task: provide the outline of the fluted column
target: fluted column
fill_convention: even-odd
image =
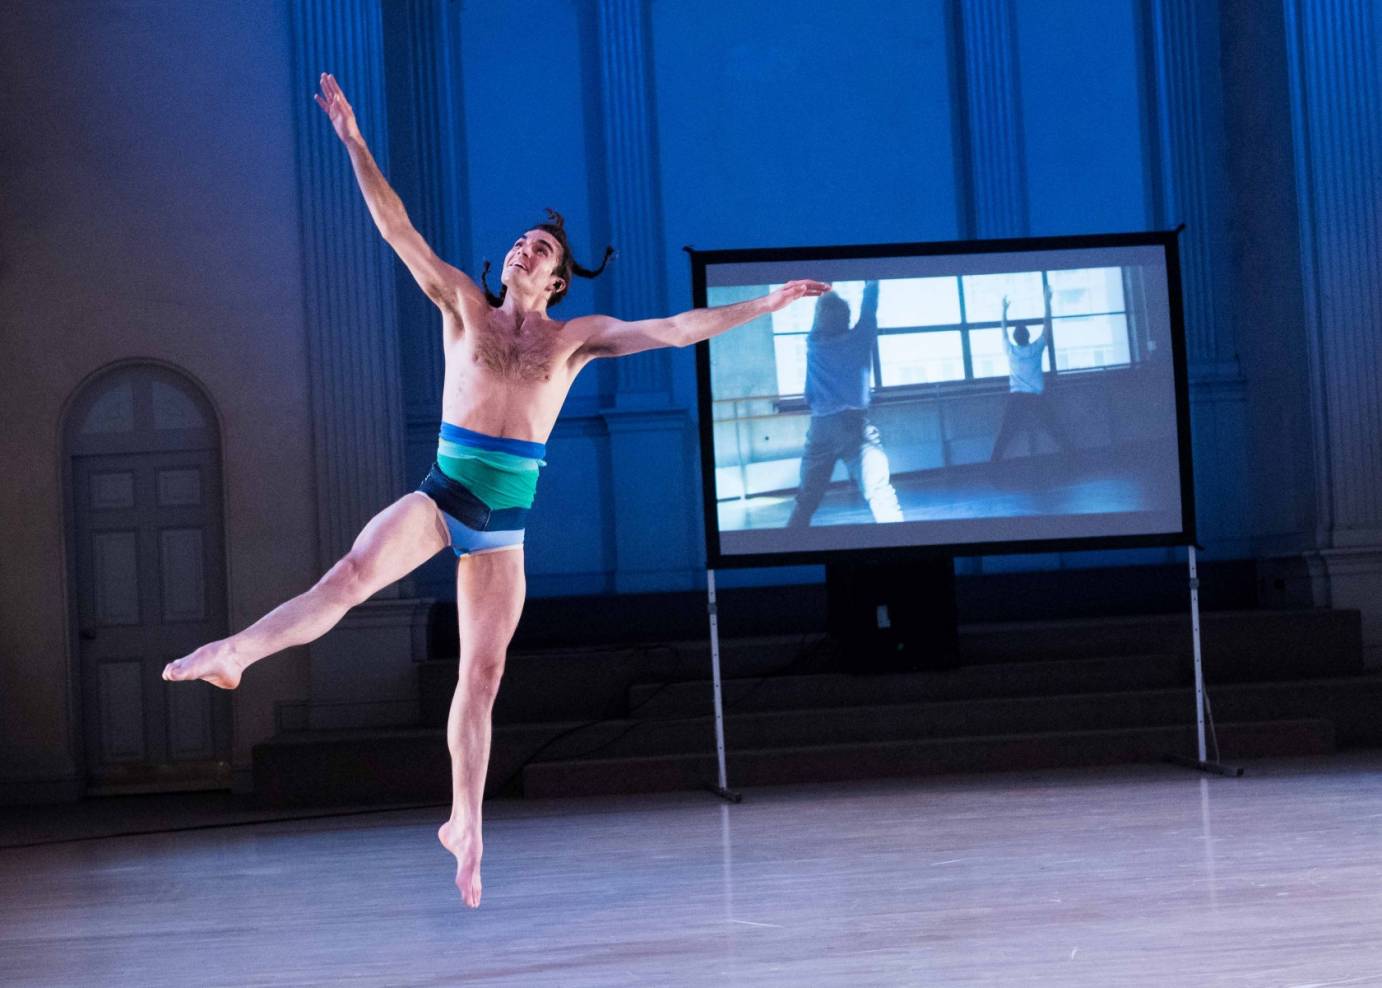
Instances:
[[[1195,375],[1237,379],[1235,327],[1222,285],[1228,262],[1224,211],[1227,199],[1220,98],[1218,25],[1216,8],[1195,0],[1151,0],[1151,17],[1159,188],[1157,225],[1167,227],[1185,223],[1180,250],[1188,360]]]
[[[669,519],[663,505],[682,503],[694,484],[690,421],[685,409],[673,405],[670,354],[665,348],[615,360],[616,389],[601,414],[608,436],[614,546],[613,589],[622,592],[681,589],[694,585],[698,557],[693,516],[688,512]],[[602,126],[599,159],[603,166],[603,197],[608,217],[609,238],[618,251],[606,275],[611,313],[625,320],[667,315],[662,214],[657,165],[657,135],[653,103],[648,0],[598,0],[598,49]]]
[[[1382,543],[1382,393],[1377,384],[1382,378],[1382,219],[1382,17],[1374,0],[1287,0],[1287,45],[1303,271],[1314,399],[1314,436],[1320,454],[1318,504],[1326,545]]]
[[[1382,346],[1378,346],[1382,319],[1382,11],[1373,0],[1283,0],[1307,358],[1309,363],[1310,407],[1314,452],[1316,548],[1295,559],[1271,559],[1264,570],[1286,601],[1353,609],[1361,613],[1365,664],[1382,668],[1382,421]]]
[[[1374,0],[1285,0],[1287,49],[1308,344],[1310,354],[1321,545],[1334,547],[1382,545],[1382,446],[1382,288],[1382,14]]]
[[[391,167],[389,178],[407,206],[412,221],[439,256],[464,270],[471,270],[466,190],[467,178],[462,81],[460,69],[460,5],[452,0],[393,0],[382,5],[387,52]],[[412,484],[421,479],[434,459],[444,373],[439,311],[419,289],[404,266],[395,262],[402,397],[405,421],[404,480]],[[446,561],[436,561],[413,575],[414,590],[446,595],[454,585],[454,573]]]
[[[460,60],[459,6],[451,0],[401,0],[384,12],[393,19],[389,81],[393,106],[406,102],[406,115],[390,133],[392,152],[409,165],[405,200],[412,220],[439,256],[464,269],[468,260],[461,252],[470,241],[467,218],[464,209],[467,172],[464,151],[464,119]],[[427,420],[433,440],[444,371],[444,355],[439,342],[435,307],[412,285],[411,278],[400,268],[400,277],[419,305],[419,314],[408,313],[404,327],[405,353],[411,354],[404,371],[408,386],[405,399],[410,425],[415,416]]]
[[[345,153],[327,121],[308,95],[322,70],[335,74],[357,112],[365,137],[382,168],[387,169],[382,29],[377,0],[297,0],[291,5],[295,56],[298,168],[317,495],[320,564],[325,567],[346,552],[369,517],[399,496],[402,477],[402,429],[393,263],[362,202]]]
[[[1024,236],[1030,231],[1025,160],[1025,143],[1019,94],[1016,24],[1011,0],[961,0],[959,23],[963,56],[966,150],[970,202],[966,208],[968,232],[973,237]]]
[[[662,211],[656,163],[657,136],[652,101],[647,0],[598,0],[603,147],[610,239],[619,251],[609,270],[613,314],[626,320],[666,315]],[[670,402],[670,363],[667,351],[653,351],[618,360],[616,407],[649,408],[664,407]]]
[[[1144,50],[1150,54],[1146,80],[1153,117],[1149,122],[1154,213],[1148,220],[1162,229],[1184,224],[1179,251],[1195,458],[1202,466],[1196,473],[1196,507],[1201,535],[1213,551],[1233,556],[1247,551],[1252,511],[1243,483],[1247,437],[1247,392],[1237,359],[1234,313],[1228,293],[1227,180],[1220,71],[1218,6],[1193,0],[1147,0]]]

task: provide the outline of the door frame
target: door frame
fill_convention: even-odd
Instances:
[[[219,513],[224,550],[221,555],[223,603],[228,624],[230,619],[230,574],[224,416],[211,391],[199,377],[177,364],[157,357],[128,357],[104,364],[88,373],[72,388],[64,402],[59,416],[56,440],[61,477],[61,554],[62,590],[66,612],[66,686],[64,694],[67,710],[67,731],[78,798],[85,796],[90,786],[87,765],[85,710],[82,686],[79,589],[75,585],[78,574],[73,458],[77,414],[86,410],[86,400],[103,378],[128,370],[151,368],[175,376],[197,394],[210,412],[216,439],[214,458],[219,471],[221,490]],[[231,696],[230,755],[232,767],[235,742],[234,695]]]

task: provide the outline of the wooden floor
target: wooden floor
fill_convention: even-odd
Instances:
[[[704,795],[493,804],[488,811],[484,904],[477,913],[461,909],[450,881],[449,859],[436,843],[437,809],[90,840],[0,851],[0,985],[870,985],[1233,986],[1382,985],[1382,752],[1302,762],[1249,763],[1243,779],[1210,778],[1164,766],[751,790],[737,807]]]

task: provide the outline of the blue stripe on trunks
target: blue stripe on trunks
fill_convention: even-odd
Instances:
[[[524,527],[529,510],[525,508],[491,509],[463,484],[448,476],[435,464],[417,490],[431,499],[437,507],[448,530],[453,550],[458,557],[470,553],[479,553],[521,546],[524,540]]]
[[[465,444],[476,448],[507,453],[542,461],[545,455],[545,445],[541,443],[504,437],[497,437],[463,428],[448,422],[441,421],[439,438]]]

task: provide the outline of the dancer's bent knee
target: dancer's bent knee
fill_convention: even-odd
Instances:
[[[338,561],[318,582],[314,589],[329,598],[332,602],[348,609],[368,599],[373,594],[369,582],[369,570],[367,564],[361,562],[353,550]]]

